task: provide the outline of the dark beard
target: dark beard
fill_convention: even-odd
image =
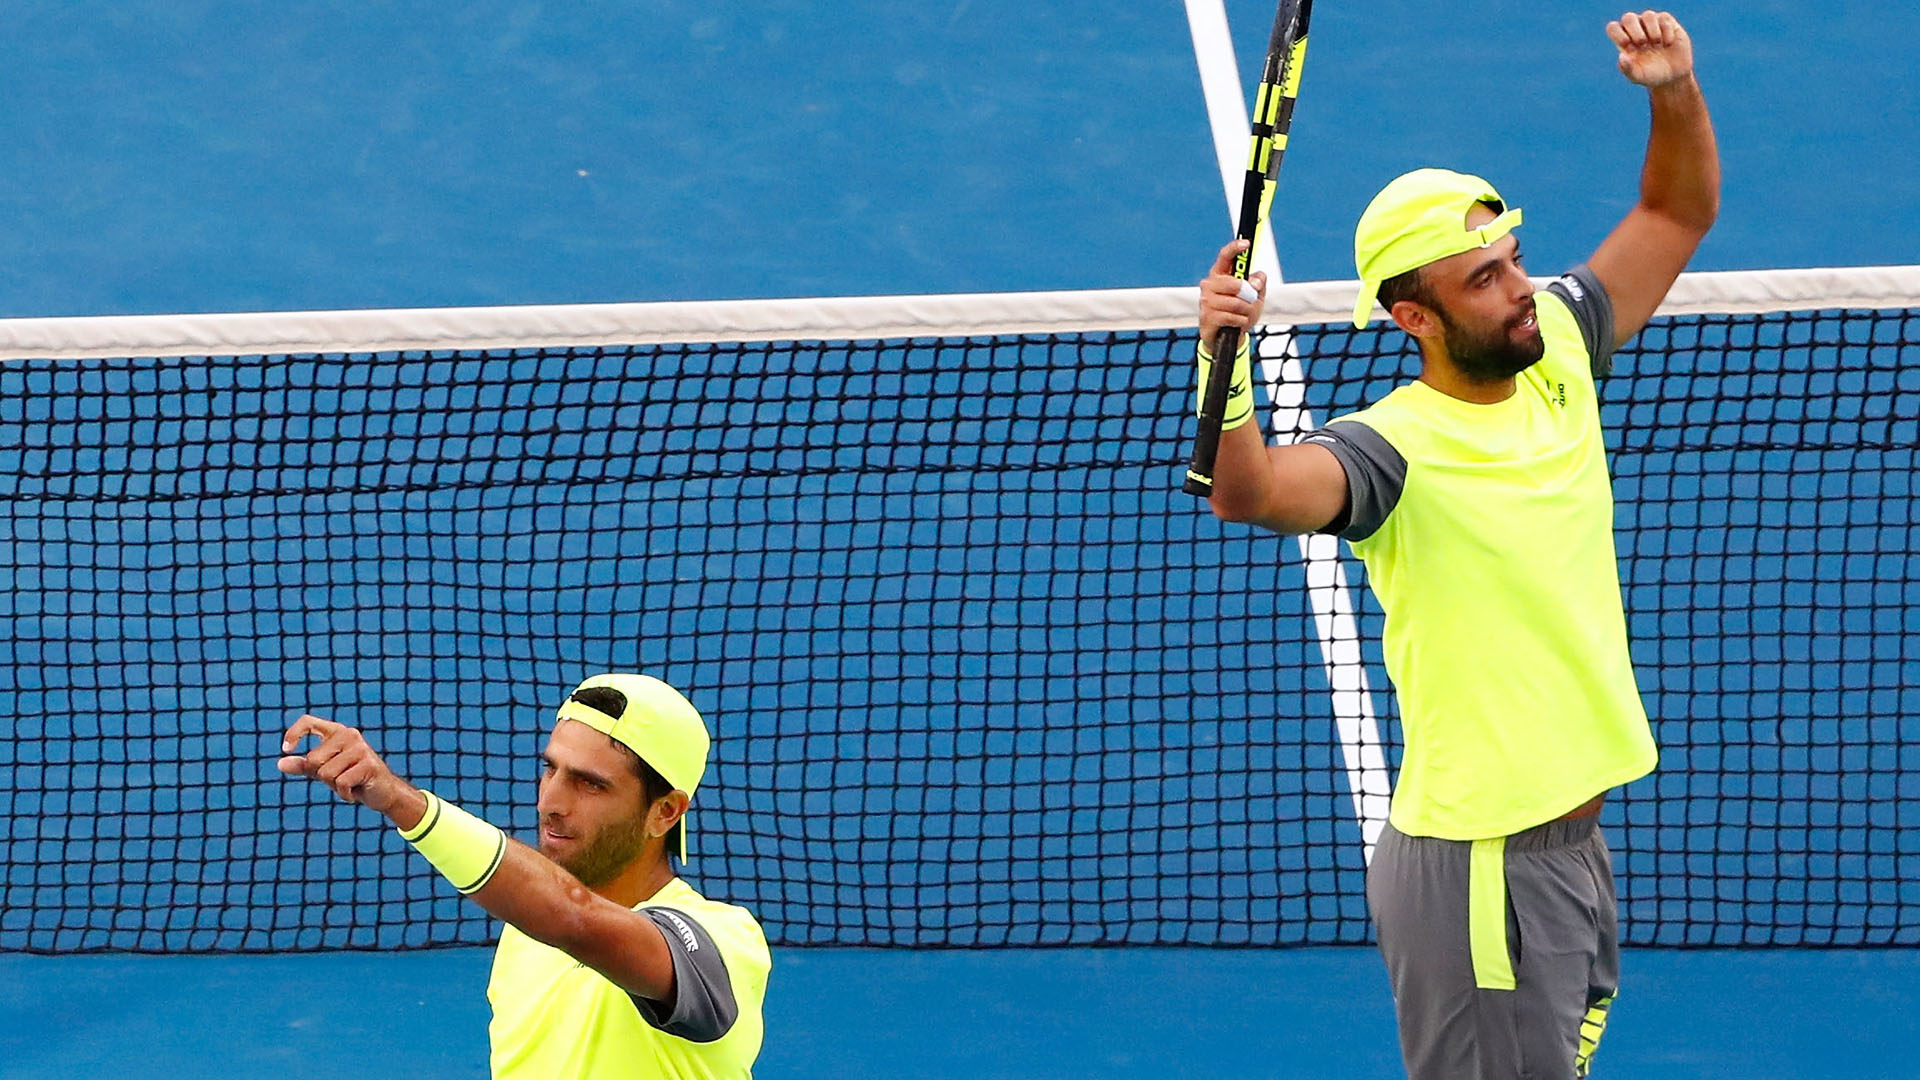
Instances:
[[[554,861],[591,889],[611,880],[624,870],[640,855],[646,841],[645,816],[643,812],[635,817],[608,825],[576,851],[566,857],[555,857]]]
[[[1448,354],[1457,368],[1470,379],[1477,381],[1497,381],[1511,378],[1539,361],[1544,354],[1544,340],[1537,334],[1527,341],[1517,342],[1512,338],[1512,325],[1502,325],[1496,336],[1482,337],[1470,335],[1449,318],[1444,320],[1444,339]]]

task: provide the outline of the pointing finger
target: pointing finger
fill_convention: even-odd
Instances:
[[[307,735],[312,734],[324,739],[335,731],[340,729],[343,725],[312,715],[302,715],[284,734],[281,749],[283,753],[290,752],[298,741]]]

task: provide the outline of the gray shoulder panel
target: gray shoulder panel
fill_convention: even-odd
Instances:
[[[1592,373],[1597,378],[1605,378],[1612,370],[1614,314],[1610,297],[1597,277],[1586,264],[1580,264],[1545,287],[1565,302],[1580,328],[1589,353]]]
[[[1350,541],[1365,540],[1379,529],[1397,504],[1405,485],[1407,466],[1405,458],[1378,432],[1360,421],[1340,419],[1304,436],[1301,441],[1318,443],[1331,451],[1340,462],[1347,476],[1349,491],[1349,506],[1346,514],[1321,531],[1335,534]]]
[[[674,967],[675,979],[674,1001],[662,1003],[630,995],[642,1018],[662,1032],[702,1044],[718,1040],[730,1030],[739,1013],[723,957],[705,929],[689,915],[670,907],[643,908],[641,912],[658,926],[666,940]]]

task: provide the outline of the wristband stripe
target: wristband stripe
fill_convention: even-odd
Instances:
[[[503,831],[499,836],[492,859],[483,873],[469,885],[462,886],[455,882],[456,889],[463,895],[470,895],[484,887],[498,871],[504,860],[507,839]]]
[[[427,811],[415,826],[399,832],[463,895],[470,895],[485,887],[503,864],[507,847],[507,835],[497,827],[428,792],[422,792],[427,802]]]
[[[428,835],[439,822],[442,802],[434,793],[422,791],[427,803],[427,808],[421,819],[411,829],[401,830],[401,837],[411,843],[417,843]]]

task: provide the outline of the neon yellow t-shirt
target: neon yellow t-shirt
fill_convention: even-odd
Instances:
[[[707,900],[678,877],[634,910],[655,912],[664,934],[681,939],[675,956],[678,1002],[675,1017],[657,1017],[664,1027],[681,1029],[674,1021],[695,1008],[710,1005],[689,957],[708,947],[725,963],[717,996],[730,997],[733,1014],[716,1039],[711,1037],[721,1024],[710,1021],[690,1038],[651,1025],[629,993],[562,951],[540,943],[509,925],[503,929],[487,991],[494,1015],[489,1028],[492,1076],[499,1080],[711,1080],[749,1077],[763,1038],[762,1006],[771,959],[761,927],[744,908]],[[700,965],[711,964],[711,955],[697,958]]]
[[[1398,388],[1367,410],[1344,418],[1372,429],[1404,459],[1404,482],[1390,511],[1370,534],[1350,541],[1386,614],[1383,656],[1399,697],[1405,749],[1389,818],[1405,834],[1466,840],[1507,835],[1564,815],[1603,791],[1651,772],[1658,757],[1631,666],[1613,537],[1613,504],[1588,346],[1564,296],[1544,289],[1535,296],[1545,356],[1517,377],[1515,395],[1492,406],[1463,402],[1418,381]],[[1589,273],[1570,285],[1581,296],[1600,287]]]

